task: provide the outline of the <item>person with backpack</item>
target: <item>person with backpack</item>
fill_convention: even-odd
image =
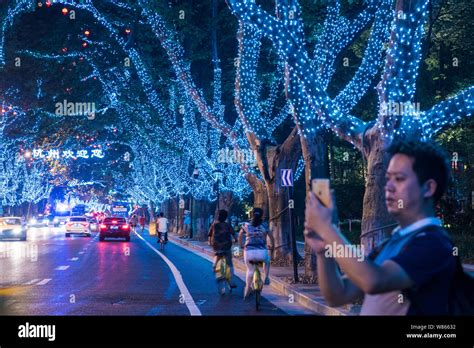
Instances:
[[[458,295],[468,286],[472,288],[472,279],[464,273],[452,242],[435,213],[435,206],[445,191],[449,178],[449,166],[446,155],[436,144],[411,141],[397,141],[392,144],[387,152],[391,156],[386,174],[385,201],[388,212],[398,223],[390,238],[372,251],[367,259],[336,253],[328,253],[333,247],[350,247],[346,239],[332,223],[333,210],[335,206],[333,198],[326,208],[313,192],[309,192],[305,214],[305,235],[306,241],[317,255],[318,278],[322,294],[331,306],[339,306],[363,298],[360,315],[443,315],[458,314],[472,309],[472,294]],[[461,285],[459,279],[467,280],[467,285]],[[463,305],[459,306],[459,299],[464,296]],[[344,271],[345,275],[341,276],[338,266]]]
[[[234,280],[234,269],[232,259],[232,245],[236,240],[235,234],[230,224],[226,222],[228,214],[227,210],[219,210],[217,221],[213,222],[208,233],[208,239],[209,245],[211,245],[215,253],[213,265],[213,269],[215,273],[217,263],[220,257],[224,257],[230,270],[230,276],[229,285],[231,289],[236,287]]]
[[[269,281],[270,269],[270,255],[267,248],[267,236],[270,240],[272,249],[274,245],[274,239],[271,232],[263,221],[263,210],[260,208],[254,208],[252,212],[252,221],[242,225],[239,235],[239,242],[244,251],[244,260],[247,268],[246,275],[246,286],[244,292],[244,299],[248,298],[251,292],[251,285],[255,270],[255,267],[250,262],[260,261],[264,263],[264,284],[267,285],[271,282]],[[246,242],[242,242],[244,238]]]

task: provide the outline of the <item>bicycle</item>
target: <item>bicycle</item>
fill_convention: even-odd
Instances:
[[[255,270],[253,275],[252,286],[253,290],[255,293],[255,298],[256,310],[258,311],[260,307],[261,295],[261,291],[262,293],[264,283],[261,277],[261,273],[259,267],[263,267],[264,263],[263,261],[257,261],[253,260],[248,262],[253,265]]]
[[[160,244],[160,250],[163,251],[164,251],[165,247],[166,242],[167,244],[166,237],[166,233],[168,232],[158,232],[158,241]]]
[[[226,290],[225,285],[227,283],[229,290],[230,294],[235,286],[231,282],[232,275],[230,267],[227,263],[227,261],[224,253],[216,253],[217,260],[216,261],[214,270],[216,274],[216,279],[218,287],[218,290],[222,296]]]

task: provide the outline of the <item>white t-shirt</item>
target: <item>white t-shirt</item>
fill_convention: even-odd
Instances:
[[[157,231],[160,232],[167,232],[168,230],[168,219],[164,217],[160,217],[157,222]]]

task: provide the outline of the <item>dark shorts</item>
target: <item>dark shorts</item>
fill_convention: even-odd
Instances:
[[[227,265],[230,267],[233,267],[232,255],[232,251],[231,250],[227,250],[229,251],[217,252],[215,254],[216,258],[215,260],[217,261],[219,257],[219,256],[224,257],[225,257]]]

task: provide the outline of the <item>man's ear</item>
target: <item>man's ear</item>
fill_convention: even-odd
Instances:
[[[437,182],[433,179],[428,179],[423,185],[423,197],[426,198],[433,198],[435,193],[437,189]]]

